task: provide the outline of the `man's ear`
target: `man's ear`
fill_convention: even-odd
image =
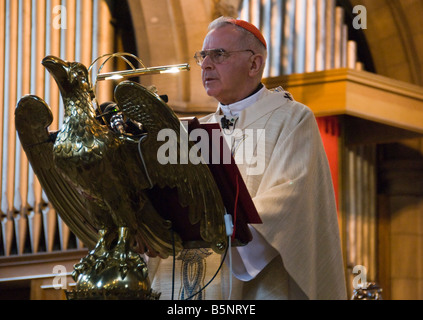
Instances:
[[[262,72],[265,63],[264,58],[264,56],[260,54],[256,54],[250,57],[251,61],[250,68],[249,74],[250,72],[250,76],[254,76],[261,72]]]

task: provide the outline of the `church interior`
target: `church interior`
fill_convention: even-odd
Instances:
[[[267,39],[269,52],[263,82],[268,89],[281,86],[292,94],[294,99],[310,107],[315,114],[330,165],[336,197],[348,296],[352,298],[359,282],[374,283],[380,290],[384,300],[423,300],[423,20],[423,0],[84,0],[0,0],[0,100],[3,106],[0,110],[0,300],[47,300],[66,299],[64,290],[73,286],[71,275],[73,267],[88,250],[61,219],[46,197],[21,147],[15,130],[14,113],[18,99],[27,94],[35,94],[44,98],[52,108],[54,120],[49,129],[58,130],[63,116],[62,102],[56,85],[40,63],[45,56],[53,55],[90,66],[97,98],[100,103],[113,100],[113,89],[117,81],[95,81],[96,73],[128,69],[128,64],[120,59],[104,59],[109,53],[126,52],[139,58],[149,67],[189,63],[190,72],[141,76],[135,79],[145,86],[155,86],[159,94],[168,95],[168,104],[180,117],[205,115],[216,110],[217,102],[206,94],[201,83],[201,68],[196,65],[193,54],[201,49],[209,22],[220,16],[239,17],[256,25]]]

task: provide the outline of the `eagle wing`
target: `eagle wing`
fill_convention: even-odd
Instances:
[[[57,211],[63,220],[80,240],[89,248],[93,248],[97,241],[97,228],[89,218],[87,210],[86,200],[65,180],[57,170],[53,162],[53,146],[54,142],[47,128],[52,122],[53,116],[49,107],[41,98],[31,95],[27,95],[20,99],[15,110],[15,124],[22,146],[33,169],[38,178],[40,183],[50,202]]]
[[[152,185],[162,188],[171,188],[177,190],[177,196],[179,203],[182,207],[188,207],[189,222],[193,225],[200,223],[200,234],[203,240],[210,243],[213,250],[220,253],[226,246],[226,239],[224,219],[225,208],[218,188],[207,164],[203,163],[194,164],[190,160],[190,155],[198,156],[193,142],[189,141],[187,132],[175,114],[160,97],[139,84],[131,81],[123,81],[115,88],[115,99],[120,109],[126,117],[142,124],[144,129],[148,133],[140,143],[139,153],[141,157],[142,164],[145,168]]]

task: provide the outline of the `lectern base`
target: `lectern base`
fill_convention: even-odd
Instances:
[[[100,250],[93,250],[74,267],[73,277],[76,282],[75,290],[66,292],[67,300],[155,300],[159,300],[160,294],[152,291],[148,277],[147,265],[141,255],[129,249],[128,250],[127,232],[127,228],[121,228],[119,231],[119,239],[116,246],[109,250],[105,250],[104,247]]]

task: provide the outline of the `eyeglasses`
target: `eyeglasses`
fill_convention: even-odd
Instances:
[[[204,59],[208,56],[209,56],[212,62],[216,64],[219,64],[224,62],[231,54],[239,52],[251,52],[254,56],[255,52],[249,49],[245,50],[233,51],[226,51],[223,49],[210,49],[212,50],[208,50],[200,51],[196,52],[194,56],[196,63],[200,66],[202,66]]]

